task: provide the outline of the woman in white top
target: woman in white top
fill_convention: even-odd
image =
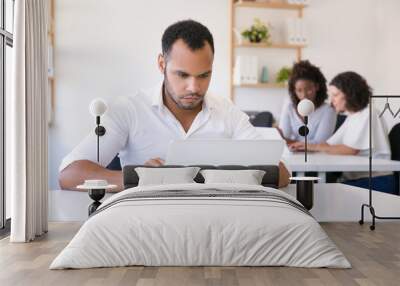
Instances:
[[[332,154],[347,155],[355,155],[368,156],[369,152],[369,98],[372,94],[371,88],[363,77],[352,71],[341,73],[334,77],[330,83],[328,90],[332,104],[337,112],[342,112],[347,114],[347,118],[340,128],[325,142],[317,144],[308,144],[308,150],[313,151],[319,151]],[[390,159],[390,147],[386,127],[378,115],[379,114],[373,107],[372,114],[372,154],[374,158],[379,158]],[[351,172],[347,173],[343,173],[343,180],[356,180],[362,178],[368,177],[368,173],[362,173]],[[299,150],[304,150],[304,143],[297,143],[292,145],[292,149]],[[374,177],[384,175],[381,173],[373,173]]]
[[[315,106],[315,111],[309,116],[308,121],[309,132],[308,137],[308,142],[313,143],[319,143],[324,142],[333,134],[336,123],[336,114],[332,107],[325,103],[327,96],[326,80],[320,69],[306,60],[294,64],[289,82],[289,87],[290,101],[283,108],[279,125],[279,129],[283,137],[290,147],[294,143],[304,141],[304,137],[300,135],[298,131],[300,127],[304,125],[304,119],[297,113],[297,106],[299,101],[306,98],[312,101]]]

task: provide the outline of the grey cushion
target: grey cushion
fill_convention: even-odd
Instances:
[[[276,188],[278,187],[279,179],[279,170],[278,166],[270,165],[252,165],[248,166],[232,165],[223,165],[219,166],[205,165],[197,165],[201,170],[208,169],[234,170],[246,170],[250,169],[257,170],[262,170],[266,172],[262,180],[262,185],[264,186]],[[156,168],[167,168],[186,167],[179,165],[166,165],[159,167],[150,167],[142,165],[127,165],[123,167],[123,181],[125,189],[135,187],[137,186],[139,181],[139,175],[135,172],[135,168],[139,167]],[[195,178],[194,181],[198,183],[204,183],[204,178],[199,172]]]
[[[205,183],[229,183],[238,184],[257,185],[261,185],[264,176],[266,172],[262,170],[229,170],[208,169],[200,171],[205,180]]]
[[[139,186],[152,185],[177,184],[194,183],[194,179],[201,168],[197,167],[171,168],[156,168],[136,167],[135,170],[139,177],[139,183],[138,181]]]

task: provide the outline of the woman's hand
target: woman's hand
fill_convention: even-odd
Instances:
[[[289,150],[294,151],[304,151],[305,149],[305,143],[300,141],[295,141],[297,142],[293,142],[288,144]]]
[[[319,144],[307,144],[307,151],[322,152],[326,152],[329,150],[327,150],[329,146],[327,143],[321,143]],[[305,143],[303,142],[298,141],[289,145],[289,149],[292,151],[304,151],[305,149]]]

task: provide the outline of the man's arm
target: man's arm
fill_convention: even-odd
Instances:
[[[279,180],[278,187],[281,188],[288,186],[290,182],[290,176],[291,176],[289,172],[285,166],[282,162],[279,162]]]
[[[87,160],[79,160],[75,161],[62,170],[59,174],[59,183],[62,189],[74,190],[78,190],[76,186],[84,183],[85,180],[92,179],[98,179],[100,178],[108,181],[109,184],[113,184],[117,185],[117,189],[112,189],[111,191],[115,192],[123,190],[123,178],[122,171],[115,171],[109,170],[91,161]]]
[[[122,172],[118,171],[112,171],[105,168],[113,159],[128,143],[128,138],[130,131],[135,131],[135,124],[132,120],[135,110],[127,97],[122,97],[112,104],[102,120],[102,125],[106,128],[106,133],[100,139],[100,156],[98,165],[97,162],[97,137],[94,131],[92,131],[63,159],[59,169],[59,181],[61,188],[65,189],[76,190],[76,186],[82,183],[87,179],[102,179],[106,180],[111,184],[116,184],[118,187],[117,191],[123,189],[122,184]]]

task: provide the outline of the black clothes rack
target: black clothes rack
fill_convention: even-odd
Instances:
[[[361,218],[359,221],[360,225],[364,224],[364,207],[369,208],[370,212],[372,216],[372,225],[370,225],[370,230],[375,230],[375,221],[376,219],[391,220],[395,220],[400,219],[400,217],[384,217],[376,215],[375,208],[373,207],[372,194],[372,102],[373,98],[400,98],[400,95],[371,95],[369,98],[369,203],[367,204],[362,204],[361,209]]]

